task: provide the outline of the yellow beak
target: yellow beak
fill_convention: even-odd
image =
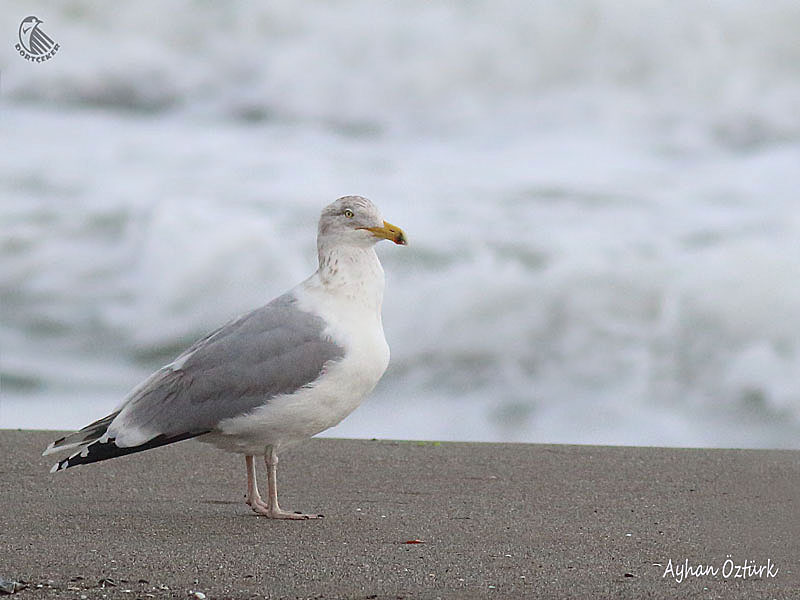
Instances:
[[[370,227],[364,228],[372,233],[377,238],[390,240],[399,245],[407,245],[407,240],[405,234],[402,229],[385,221],[384,221],[382,227]]]

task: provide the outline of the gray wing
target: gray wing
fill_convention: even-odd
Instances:
[[[196,343],[169,365],[153,375],[141,388],[137,389],[122,408],[125,425],[168,435],[209,431],[224,419],[244,414],[267,403],[274,396],[291,393],[311,383],[320,376],[326,363],[340,359],[345,349],[324,335],[325,323],[321,318],[297,308],[297,301],[290,292],[231,322]]]

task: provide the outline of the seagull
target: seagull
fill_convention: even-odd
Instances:
[[[279,450],[333,427],[351,413],[373,389],[389,365],[389,350],[383,331],[381,312],[385,275],[374,249],[375,243],[385,238],[399,245],[408,245],[403,230],[383,220],[375,204],[361,196],[344,196],[323,209],[319,222],[317,241],[319,268],[309,278],[264,306],[238,317],[200,340],[133,389],[114,412],[50,444],[43,455],[66,450],[75,452],[54,465],[51,472],[134,453],[192,438],[244,456],[247,476],[246,502],[257,514],[276,519],[311,519],[323,516],[283,510],[278,505],[276,470]],[[264,456],[269,492],[265,501],[259,494],[254,457]]]

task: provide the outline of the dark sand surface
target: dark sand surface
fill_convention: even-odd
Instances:
[[[244,460],[192,441],[51,475],[47,472],[55,457],[40,457],[41,450],[57,436],[54,432],[0,431],[0,578],[26,581],[29,587],[12,598],[186,598],[196,590],[211,598],[723,598],[800,598],[800,452],[373,441],[316,439],[288,451],[278,470],[282,507],[326,514],[324,521],[272,521],[253,514],[243,502],[245,479]],[[665,572],[671,559],[676,567],[688,559],[691,565],[709,564],[720,571],[680,582]],[[772,563],[775,576],[723,577],[727,555],[735,565]]]

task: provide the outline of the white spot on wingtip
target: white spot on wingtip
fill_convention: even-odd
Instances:
[[[50,473],[54,473],[58,471],[59,469],[60,463],[55,463],[50,470]]]

